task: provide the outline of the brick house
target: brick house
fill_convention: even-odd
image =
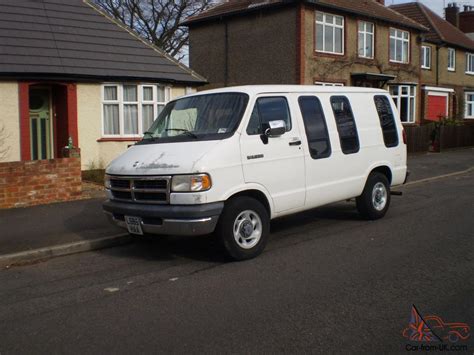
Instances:
[[[175,97],[180,96],[206,82],[204,78],[172,59],[159,49],[141,39],[125,27],[111,19],[88,2],[80,0],[1,0],[0,8],[0,97],[4,106],[0,117],[0,162],[10,162],[61,158],[62,149],[72,139],[73,145],[81,149],[82,169],[106,164],[142,136],[166,102]]]
[[[229,1],[191,18],[184,23],[190,29],[190,67],[206,76],[210,84],[206,87],[215,87],[245,84],[288,84],[345,85],[379,87],[390,90],[400,110],[402,121],[406,124],[421,123],[420,97],[422,92],[420,85],[421,68],[420,43],[421,35],[427,31],[426,27],[386,6],[383,0],[352,1],[348,0],[292,1],[275,0],[267,1]]]
[[[424,36],[421,45],[421,84],[422,90],[421,101],[422,119],[428,121],[437,121],[445,117],[464,119],[469,123],[474,117],[474,41],[452,24],[445,20],[421,3],[408,3],[390,7],[430,29]],[[451,6],[445,10],[448,14],[455,7]]]

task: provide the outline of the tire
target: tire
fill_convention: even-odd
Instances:
[[[385,175],[377,172],[370,174],[368,178],[362,194],[356,198],[356,205],[359,212],[362,217],[368,220],[375,220],[383,218],[387,212],[389,208],[391,200],[389,181]]]
[[[268,212],[262,204],[257,200],[250,197],[242,196],[227,201],[216,228],[216,236],[220,241],[227,256],[233,260],[238,261],[246,260],[254,258],[262,253],[267,243],[270,229],[270,220]]]

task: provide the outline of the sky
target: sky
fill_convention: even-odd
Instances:
[[[444,13],[443,9],[446,7],[448,3],[454,2],[458,3],[459,6],[462,10],[462,5],[470,5],[474,6],[474,0],[459,0],[455,1],[451,0],[420,0],[418,1],[426,5],[441,16],[442,17],[444,17]],[[416,1],[414,0],[386,0],[386,5],[398,4],[402,3],[406,3]]]

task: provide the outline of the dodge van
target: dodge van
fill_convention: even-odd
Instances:
[[[142,139],[113,161],[107,168],[105,182],[108,198],[102,207],[113,222],[134,234],[181,235],[207,235],[213,233],[220,239],[225,251],[232,259],[241,260],[255,257],[263,251],[269,236],[270,220],[339,201],[355,199],[357,208],[363,218],[373,220],[382,218],[390,207],[391,187],[403,184],[407,177],[407,150],[404,132],[396,106],[387,91],[368,88],[299,86],[246,86],[204,91],[177,99],[167,104]]]

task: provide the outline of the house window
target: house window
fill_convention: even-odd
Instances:
[[[118,84],[107,84],[103,86],[103,136],[133,137],[139,137],[150,127],[165,105],[170,99],[170,88],[168,87],[154,85]]]
[[[358,53],[359,57],[364,58],[373,59],[374,55],[374,24],[369,22],[359,22],[358,31]]]
[[[421,68],[426,69],[430,69],[431,67],[432,49],[430,46],[422,46],[422,61]]]
[[[319,86],[338,87],[342,87],[345,85],[342,83],[324,82],[320,82],[318,81],[314,83],[316,84],[314,85]]]
[[[448,70],[451,71],[455,71],[456,63],[456,50],[452,48],[448,48]]]
[[[320,12],[316,12],[316,51],[325,53],[338,54],[344,54],[344,17]]]
[[[391,95],[394,101],[397,106],[400,113],[400,118],[403,123],[415,123],[416,101],[416,87],[408,85],[394,85],[389,87]]]
[[[474,75],[474,54],[468,53],[466,55],[466,73]]]
[[[465,95],[465,108],[466,106],[465,114],[465,118],[468,119],[474,119],[474,92],[466,92]]]
[[[410,35],[408,31],[404,31],[392,28],[390,30],[390,61],[397,63],[409,63],[409,47],[410,41],[409,37]]]

